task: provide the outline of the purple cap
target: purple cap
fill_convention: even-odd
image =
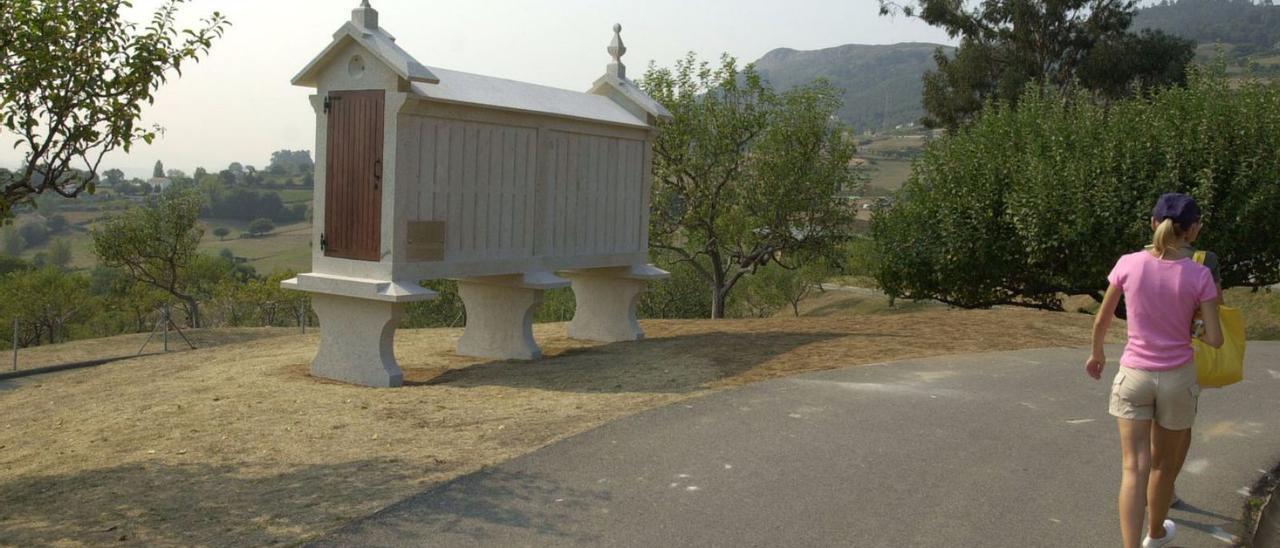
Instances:
[[[1152,218],[1159,223],[1166,219],[1170,219],[1183,230],[1189,230],[1191,226],[1201,219],[1201,211],[1194,199],[1183,193],[1166,193],[1160,197],[1152,212]]]

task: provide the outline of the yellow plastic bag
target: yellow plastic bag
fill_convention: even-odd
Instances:
[[[1199,384],[1203,387],[1223,387],[1241,381],[1243,377],[1243,366],[1246,348],[1245,329],[1244,319],[1239,309],[1220,305],[1219,312],[1224,342],[1220,348],[1213,348],[1197,338],[1193,340]],[[1205,257],[1205,251],[1197,251],[1194,258],[1197,262],[1203,264]]]

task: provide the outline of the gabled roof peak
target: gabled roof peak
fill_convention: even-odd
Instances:
[[[379,26],[378,12],[370,6],[368,0],[364,0],[361,6],[352,11],[352,20],[346,23],[334,33],[332,43],[293,79],[292,83],[299,86],[316,87],[319,74],[325,65],[332,60],[344,44],[351,41],[365,48],[400,77],[411,82],[435,83],[439,80],[434,74],[396,44],[393,36]]]
[[[643,118],[654,118],[649,123],[670,119],[673,115],[664,107],[653,99],[627,78],[625,66],[621,60],[627,49],[620,35],[622,28],[621,24],[615,24],[613,28],[614,36],[607,50],[613,62],[607,65],[606,73],[594,83],[589,93],[606,96],[628,108],[633,114]]]

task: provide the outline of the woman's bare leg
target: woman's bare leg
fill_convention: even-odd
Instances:
[[[1122,456],[1122,479],[1119,494],[1119,513],[1124,544],[1124,548],[1140,548],[1144,532],[1142,525],[1148,497],[1148,481],[1151,469],[1151,453],[1152,447],[1151,436],[1152,428],[1150,420],[1117,419],[1119,428]]]
[[[1154,538],[1163,538],[1165,534],[1163,523],[1168,514],[1172,497],[1174,484],[1185,456],[1185,440],[1189,435],[1189,430],[1172,431],[1153,422],[1151,429],[1151,440],[1150,479],[1147,486],[1147,506],[1149,514],[1148,527],[1148,535]]]

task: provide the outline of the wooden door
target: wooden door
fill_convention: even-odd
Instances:
[[[326,100],[327,132],[324,250],[325,256],[377,262],[381,257],[381,221],[385,94],[384,90],[331,92]]]

